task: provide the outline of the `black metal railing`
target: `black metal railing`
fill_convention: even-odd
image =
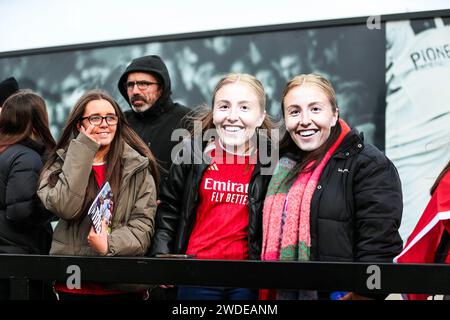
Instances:
[[[274,262],[179,259],[161,259],[138,257],[94,257],[15,255],[0,255],[0,279],[10,279],[11,299],[29,299],[29,284],[31,280],[50,280],[65,281],[73,275],[74,269],[78,270],[81,281],[93,281],[113,283],[127,283],[188,285],[263,288],[306,289],[324,291],[342,290],[363,293],[413,293],[450,294],[450,265],[436,264],[347,263],[337,262]]]

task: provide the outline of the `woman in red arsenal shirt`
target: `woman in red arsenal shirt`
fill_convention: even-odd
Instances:
[[[262,136],[264,132],[273,127],[265,111],[265,93],[262,84],[253,76],[246,74],[229,74],[220,80],[213,93],[212,109],[200,116],[202,129],[194,132],[191,140],[186,140],[182,149],[171,168],[168,180],[162,187],[157,215],[156,230],[150,254],[181,253],[192,254],[198,259],[244,260],[249,259],[259,259],[261,249],[262,207],[269,179],[267,167],[262,164],[261,143],[268,141],[269,134]],[[257,299],[257,290],[244,288],[220,288],[178,287],[178,299]],[[194,145],[202,141],[202,148]]]

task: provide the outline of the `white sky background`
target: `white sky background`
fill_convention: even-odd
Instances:
[[[303,0],[178,0],[78,0],[74,1],[52,0],[0,0],[0,52],[104,41],[212,30],[331,19],[445,9],[450,9],[450,0],[323,0],[319,1]]]

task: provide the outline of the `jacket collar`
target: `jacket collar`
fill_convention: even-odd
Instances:
[[[45,145],[37,141],[33,140],[30,138],[26,138],[26,139],[20,142],[19,144],[20,144],[27,147],[32,149],[42,156],[44,154],[46,150]]]
[[[135,150],[132,148],[126,143],[124,145],[124,151],[122,156],[123,162],[123,177],[130,175],[137,170],[139,170],[149,166],[149,160],[148,158],[141,155]]]
[[[352,129],[343,140],[339,147],[335,152],[333,157],[340,158],[348,158],[353,155],[360,152],[364,149],[364,136],[362,132],[360,134],[357,129]]]
[[[203,141],[202,139],[201,145],[201,152],[195,153],[194,150],[200,146],[194,146],[195,142],[195,140],[190,137],[183,140],[184,147],[185,151],[186,149],[190,151],[191,153],[191,159],[192,163],[204,163],[205,161],[205,164],[209,165],[212,159],[205,151],[210,143],[214,143],[211,141]],[[272,163],[262,164],[260,163],[260,159],[261,158],[257,157],[257,166],[264,167],[270,167]],[[267,143],[268,144],[267,149],[268,150],[272,151],[271,146],[272,145],[270,140],[268,140]],[[202,158],[199,158],[201,154]]]
[[[130,174],[149,165],[149,160],[145,157],[141,155],[135,150],[126,143],[124,143],[124,151],[122,155],[123,167],[123,172],[122,176],[125,177]],[[65,161],[66,153],[67,155],[67,150],[62,149],[58,149],[56,152],[62,161]]]

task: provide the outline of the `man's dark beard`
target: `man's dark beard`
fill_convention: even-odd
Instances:
[[[132,104],[137,101],[142,101],[146,104],[148,104],[148,100],[143,96],[139,94],[138,94],[131,96],[131,102]]]

